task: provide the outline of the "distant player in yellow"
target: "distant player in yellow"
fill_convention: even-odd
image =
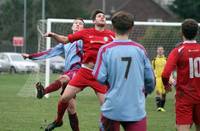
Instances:
[[[164,55],[164,48],[162,46],[158,46],[160,47],[157,47],[157,56],[153,59],[152,64],[156,78],[156,86],[155,90],[156,92],[156,96],[155,100],[156,98],[157,111],[160,111],[165,112],[164,106],[165,104],[166,98],[166,94],[163,83],[162,82],[162,77],[161,79],[162,72],[165,66],[167,58]]]

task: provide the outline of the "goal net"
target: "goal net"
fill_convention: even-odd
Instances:
[[[165,55],[168,56],[169,52],[174,48],[177,43],[181,42],[181,38],[180,29],[181,23],[177,23],[157,22],[135,22],[135,25],[133,30],[130,36],[131,39],[143,45],[146,49],[150,59],[152,60],[156,55],[156,50],[158,46],[163,46],[165,50]],[[46,20],[39,20],[37,25],[38,31],[38,51],[43,51],[55,46],[57,42],[50,38],[45,38],[41,35],[46,32],[54,32],[59,34],[66,35],[70,33],[72,33],[71,28],[72,24],[74,20],[72,19],[48,19]],[[46,86],[51,82],[49,81],[55,79],[55,74],[53,74],[50,68],[50,62],[48,58],[43,64],[46,66],[43,68],[41,68],[40,72],[38,72],[37,76],[33,77],[38,81],[42,81],[45,86]],[[91,20],[85,20],[85,28],[93,26]],[[107,21],[108,27],[106,28],[111,28],[111,21]],[[199,40],[199,34],[197,39]]]

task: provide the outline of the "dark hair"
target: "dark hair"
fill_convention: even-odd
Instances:
[[[129,13],[122,11],[118,11],[120,12],[115,13],[112,17],[111,19],[114,30],[116,30],[116,33],[119,34],[123,35],[124,34],[128,33],[128,32],[134,25],[134,17]]]
[[[182,29],[182,33],[185,38],[189,40],[191,40],[195,38],[198,32],[198,22],[196,20],[192,19],[187,19],[183,21],[181,29]]]
[[[82,24],[86,24],[84,22],[84,19],[79,17],[74,19],[75,20],[80,20],[84,23]]]
[[[91,15],[91,19],[94,20],[96,19],[96,15],[100,13],[105,14],[102,10],[98,9],[97,9],[93,11]]]

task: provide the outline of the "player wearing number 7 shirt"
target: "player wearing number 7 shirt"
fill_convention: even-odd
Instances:
[[[128,38],[129,33],[131,32],[134,24],[133,16],[131,14],[121,11],[113,15],[112,20],[113,29],[116,33],[116,38],[111,43],[102,46],[99,50],[98,55],[93,74],[97,80],[110,86],[105,96],[105,101],[102,106],[101,109],[103,115],[102,122],[101,131],[119,131],[120,129],[119,123],[121,124],[125,131],[146,131],[146,122],[145,99],[145,92],[150,94],[153,90],[155,85],[154,73],[144,47]]]
[[[176,69],[177,71],[177,76],[176,95],[175,97],[176,101],[175,105],[176,109],[176,120],[177,130],[180,131],[189,131],[192,123],[195,123],[196,127],[196,131],[200,131],[200,44],[196,42],[195,37],[197,36],[198,30],[198,24],[195,20],[191,19],[186,19],[182,24],[181,28],[182,32],[183,42],[177,47],[172,50],[169,55],[168,58],[166,65],[162,74],[162,77],[163,83],[167,91],[171,90],[170,87],[169,82],[169,78],[172,72]]]

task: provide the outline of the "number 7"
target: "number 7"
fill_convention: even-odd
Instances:
[[[131,57],[122,57],[121,60],[122,61],[128,62],[127,65],[125,73],[125,77],[124,75],[125,79],[127,79],[130,67],[130,66],[132,59]]]

